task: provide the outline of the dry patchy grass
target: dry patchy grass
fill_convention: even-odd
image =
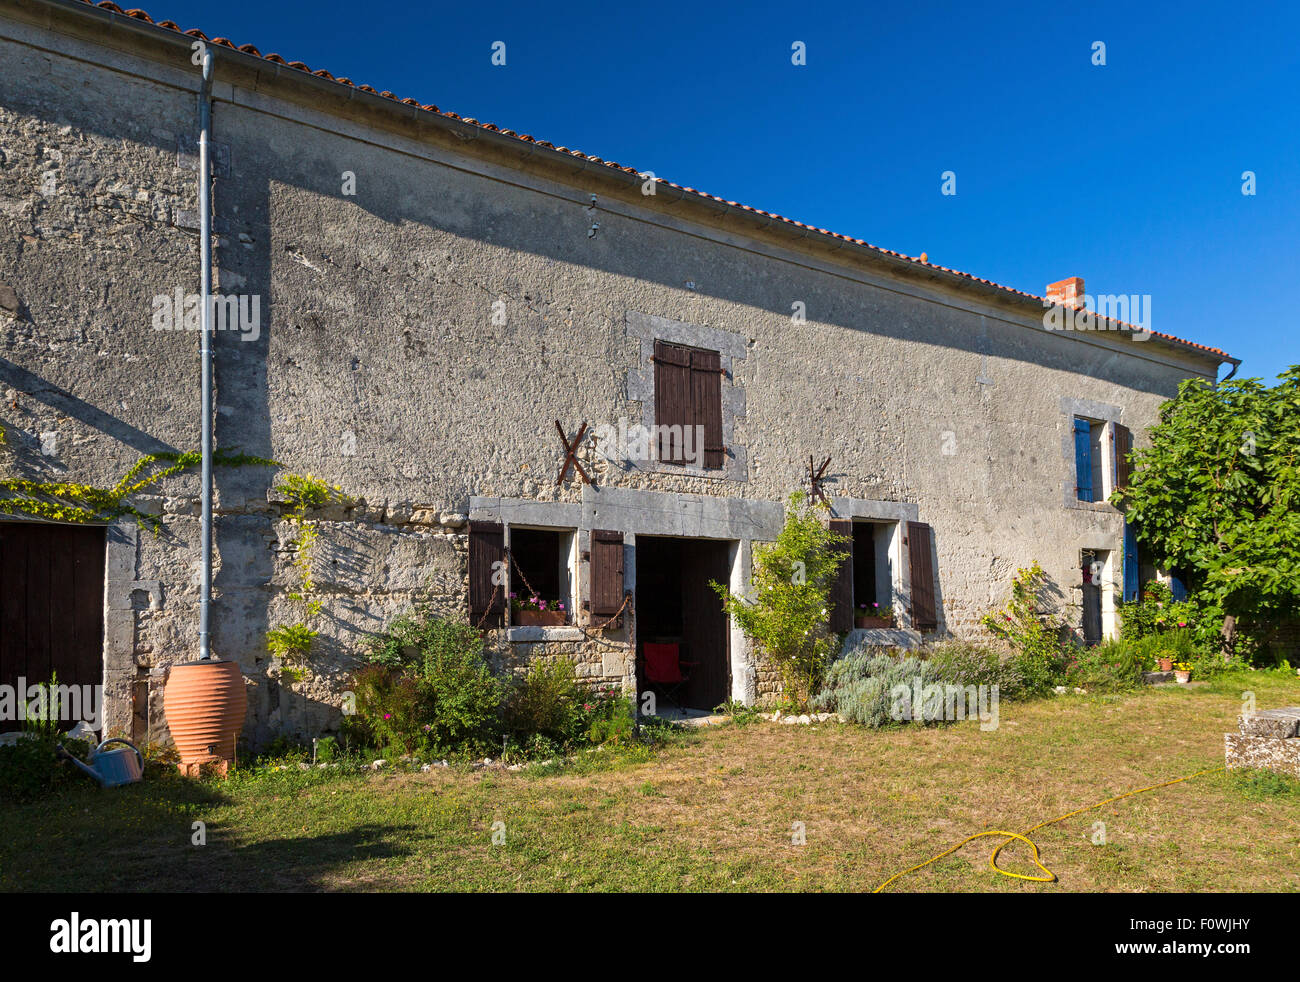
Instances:
[[[1121,697],[1072,697],[1003,706],[999,729],[982,733],[976,724],[869,731],[853,727],[725,726],[692,735],[646,762],[560,775],[445,770],[346,777],[295,773],[217,785],[164,781],[107,794],[90,789],[36,805],[0,808],[0,889],[66,890],[867,890],[977,831],[1027,827],[1116,794],[1222,764],[1224,732],[1234,727],[1246,683],[1257,692],[1261,706],[1300,704],[1300,681],[1262,675],[1207,686],[1164,688]],[[998,876],[986,864],[996,840],[983,839],[894,885],[896,891],[1033,891],[1300,890],[1300,785],[1281,785],[1256,794],[1237,777],[1217,773],[1124,800],[1032,833],[1058,884],[1034,884]],[[1034,873],[1025,845],[1015,844],[1001,854],[1005,868]],[[191,822],[207,822],[208,845],[191,846]],[[490,844],[495,821],[505,823],[505,845]],[[1106,845],[1090,842],[1097,821],[1105,822]],[[796,821],[806,828],[806,845],[791,844]]]

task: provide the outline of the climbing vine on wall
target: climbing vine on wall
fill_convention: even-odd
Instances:
[[[299,586],[289,594],[289,598],[302,605],[305,619],[269,630],[266,635],[268,650],[280,663],[280,675],[291,681],[301,681],[309,675],[306,664],[314,640],[318,633],[307,623],[319,615],[323,602],[316,596],[312,570],[313,553],[319,537],[317,529],[305,520],[309,509],[324,507],[329,504],[351,502],[339,486],[332,486],[311,474],[284,474],[275,489],[289,506],[287,517],[295,529],[294,546],[296,553],[293,565],[298,574]]]
[[[71,482],[44,482],[19,479],[0,479],[0,513],[25,515],[56,522],[79,523],[109,522],[125,516],[133,517],[156,532],[162,523],[159,517],[143,513],[130,502],[131,498],[162,481],[198,467],[201,463],[201,455],[198,451],[164,452],[142,456],[113,487],[103,488]],[[281,466],[273,460],[235,452],[219,452],[213,455],[213,466]]]

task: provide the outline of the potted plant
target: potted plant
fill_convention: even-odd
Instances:
[[[545,600],[535,595],[527,598],[520,598],[516,593],[510,593],[512,616],[512,623],[516,626],[536,626],[541,627],[562,626],[566,623],[567,615],[566,605],[562,602]]]
[[[1168,673],[1173,670],[1174,666],[1172,658],[1161,654],[1157,659],[1159,671]]]
[[[1178,662],[1173,665],[1176,681],[1180,684],[1185,684],[1189,682],[1191,677],[1193,666],[1187,662]]]
[[[864,603],[859,606],[859,611],[855,613],[855,629],[885,629],[894,627],[894,618],[892,608],[888,606],[882,608],[877,602],[869,605]]]

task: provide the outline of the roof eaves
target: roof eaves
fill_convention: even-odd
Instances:
[[[530,149],[523,159],[536,155],[580,161],[574,172],[621,177],[627,184],[644,182],[644,172],[523,134],[409,98],[399,98],[390,91],[378,91],[368,85],[358,85],[347,77],[336,77],[324,69],[313,70],[301,61],[288,61],[276,53],[263,55],[252,43],[238,46],[225,37],[210,38],[199,29],[182,30],[174,21],[155,21],[141,8],[124,9],[111,0],[44,0],[46,4],[81,13],[94,12],[104,19],[156,37],[170,31],[180,39],[201,40],[252,60],[259,71],[267,61],[276,67],[273,75],[332,87],[342,85],[352,90],[348,98],[368,101],[392,111],[395,104],[408,106],[413,118],[437,117],[439,124],[453,129],[460,137],[472,140],[484,139],[517,154],[521,143]],[[1033,303],[1044,309],[1051,304],[1045,298],[922,259],[870,244],[864,240],[820,228],[669,181],[656,179],[658,185],[679,191],[678,200],[721,205],[717,215],[736,213],[747,220],[766,219],[757,227],[764,229],[783,226],[800,230],[797,239],[823,240],[822,244],[834,243],[834,250],[846,249],[913,275],[923,269],[959,285],[968,285],[999,298]],[[1235,365],[1242,363],[1222,350],[1152,330],[1148,334],[1172,346]],[[1120,330],[1144,335],[1144,329],[1116,321]]]

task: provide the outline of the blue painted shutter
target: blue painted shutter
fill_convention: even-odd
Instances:
[[[1170,587],[1172,598],[1176,602],[1185,600],[1187,596],[1187,591],[1185,585],[1177,575],[1170,573]]]
[[[1124,527],[1123,564],[1123,598],[1125,602],[1134,602],[1138,599],[1140,590],[1139,577],[1139,561],[1138,548],[1134,531],[1130,523],[1126,519]]]
[[[1090,425],[1087,420],[1075,418],[1074,423],[1075,453],[1076,461],[1076,493],[1078,500],[1093,501],[1091,465]]]

